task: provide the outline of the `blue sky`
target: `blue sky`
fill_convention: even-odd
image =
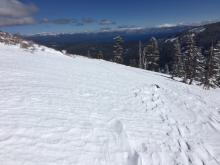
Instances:
[[[18,32],[24,34],[32,34],[44,32],[72,32],[95,31],[106,29],[115,29],[125,27],[152,27],[167,24],[191,23],[219,19],[220,17],[220,0],[135,0],[61,0],[16,0],[20,6],[17,7],[16,4],[12,4],[14,0],[0,0],[0,6],[5,6],[0,9],[0,30],[12,32]],[[1,11],[8,7],[15,14],[13,15]],[[18,10],[28,10],[25,13]]]

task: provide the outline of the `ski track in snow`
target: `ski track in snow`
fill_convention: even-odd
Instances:
[[[196,86],[189,86],[164,77],[164,75],[145,71],[99,60],[93,60],[80,57],[70,58],[48,48],[43,52],[38,50],[33,54],[16,46],[7,46],[0,44],[0,149],[0,165],[37,165],[41,164],[48,165],[56,164],[63,165],[220,165],[220,89],[205,91]]]

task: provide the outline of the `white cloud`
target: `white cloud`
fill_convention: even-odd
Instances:
[[[179,26],[186,25],[185,23],[181,22],[179,23],[175,23],[177,24],[171,23],[165,23],[158,26],[156,27],[161,28],[166,28]]]
[[[35,22],[34,17],[33,19],[33,14],[37,11],[37,7],[36,6],[32,4],[28,4],[28,5],[23,3],[18,0],[0,0],[0,26],[9,26],[16,25],[31,24]]]
[[[116,24],[114,21],[106,19],[102,19],[99,23],[99,24],[104,26],[108,25],[112,25]]]
[[[165,28],[168,27],[166,28],[173,27],[177,26],[177,24],[174,24],[164,23],[166,24],[162,24],[157,27],[161,28]]]
[[[0,17],[0,26],[8,26],[17,25],[21,25],[34,24],[35,22],[34,18],[30,17],[16,18],[12,18],[6,17],[4,18]]]

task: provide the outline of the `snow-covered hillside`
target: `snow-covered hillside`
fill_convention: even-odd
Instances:
[[[191,86],[172,80],[161,74],[146,71],[99,60],[93,60],[77,56],[69,57],[46,47],[44,52],[39,48],[34,52],[19,48],[19,46],[7,46],[0,43],[0,165],[7,165],[220,165],[220,89],[207,91],[197,86]]]

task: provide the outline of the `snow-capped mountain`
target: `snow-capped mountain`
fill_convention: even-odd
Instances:
[[[166,75],[125,66],[101,60],[90,59],[78,56],[66,56],[60,52],[45,47],[35,46],[35,50],[31,52],[25,49],[21,49],[19,45],[6,45],[0,42],[0,161],[2,165],[37,165],[41,164],[46,165],[148,165],[220,165],[220,88],[207,91],[198,86],[190,86],[171,79]]]
[[[169,37],[180,33],[187,30],[192,29],[192,26],[188,26],[182,25],[180,26],[165,27],[145,28],[138,27],[130,28],[122,28],[114,30],[109,30],[94,32],[71,33],[42,33],[28,36],[24,36],[27,38],[44,45],[51,46],[50,44],[55,45],[65,44],[84,43],[104,43],[113,42],[113,38],[116,36],[120,35],[124,37],[125,41],[136,41],[143,40],[147,38],[152,38],[150,37],[154,36],[158,38],[163,37]]]
[[[31,37],[37,37],[54,36],[69,35],[73,35],[82,34],[80,35],[87,34],[97,34],[114,33],[120,32],[129,33],[143,33],[160,32],[164,32],[173,30],[178,29],[181,31],[184,29],[190,29],[195,26],[185,25],[175,25],[166,24],[156,27],[150,27],[152,28],[146,27],[140,27],[136,26],[132,27],[123,27],[123,26],[119,28],[115,29],[105,29],[97,31],[93,31],[75,32],[60,33],[48,32],[44,32],[30,35],[26,35],[24,36]]]

